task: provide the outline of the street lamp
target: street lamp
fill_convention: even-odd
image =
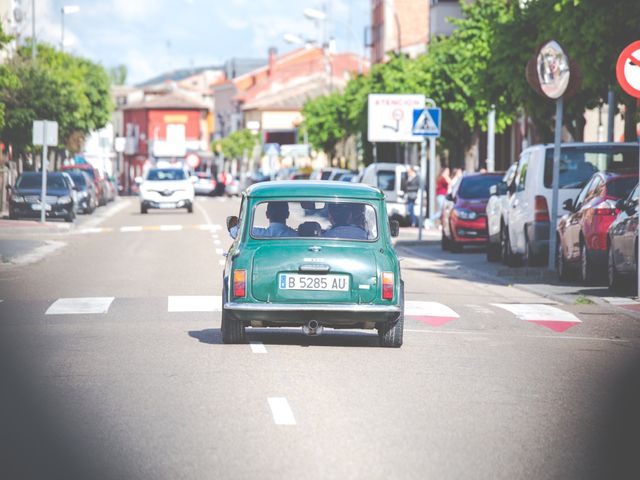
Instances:
[[[64,51],[64,31],[65,33],[64,23],[65,15],[69,15],[77,13],[80,11],[80,7],[77,5],[66,5],[61,8],[61,52]]]

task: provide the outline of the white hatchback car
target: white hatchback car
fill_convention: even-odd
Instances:
[[[180,168],[150,168],[144,178],[137,178],[136,181],[140,184],[139,193],[140,203],[140,212],[145,215],[149,209],[173,209],[186,208],[189,213],[193,213],[194,195],[194,181],[197,177],[189,177],[186,171]]]
[[[529,265],[541,264],[548,253],[550,231],[555,234],[557,225],[550,229],[550,214],[552,201],[553,145],[534,145],[523,151],[519,159],[515,179],[515,190],[509,198],[509,209],[506,228],[502,230],[501,238],[503,262],[510,264],[516,263],[520,257]],[[566,199],[574,199],[596,171],[616,171],[637,168],[638,156],[638,143],[574,143],[562,144],[560,154],[560,168],[557,219],[567,212],[562,208]]]

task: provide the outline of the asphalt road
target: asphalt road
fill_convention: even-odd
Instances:
[[[94,217],[83,217],[71,230],[36,234],[4,230],[0,233],[6,241],[34,240],[61,244],[40,259],[0,267],[0,370],[4,394],[0,398],[0,475],[4,478],[129,478],[152,479],[257,478],[361,478],[365,479],[484,478],[638,478],[640,384],[640,322],[603,306],[556,303],[533,293],[455,271],[447,258],[421,258],[402,251],[408,315],[405,325],[405,343],[401,349],[379,349],[374,332],[328,331],[320,337],[305,337],[300,330],[249,329],[247,345],[222,345],[219,306],[223,254],[230,242],[224,226],[225,217],[237,212],[239,201],[199,197],[193,214],[160,210],[141,216],[135,198],[124,198]]]

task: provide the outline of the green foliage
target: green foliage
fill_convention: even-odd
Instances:
[[[244,129],[232,133],[221,140],[215,141],[213,147],[214,151],[219,151],[223,153],[226,158],[241,159],[245,154],[249,156],[251,155],[255,146],[259,144],[258,136],[249,129]]]
[[[119,65],[114,67],[109,68],[108,72],[110,80],[113,85],[125,85],[128,72],[126,65]]]
[[[39,44],[37,60],[34,64],[30,59],[30,50],[27,46],[19,50],[17,54],[5,67],[12,77],[14,81],[0,81],[0,104],[6,105],[6,114],[5,123],[0,130],[0,139],[12,145],[17,155],[26,152],[30,145],[32,122],[37,119],[56,120],[59,125],[59,137],[61,145],[75,152],[80,148],[78,140],[91,131],[101,128],[109,121],[113,107],[109,89],[111,84],[104,68],[88,60],[57,51],[51,46]]]
[[[324,151],[332,157],[335,155],[336,147],[339,141],[346,137],[347,111],[343,96],[339,93],[332,93],[334,94],[319,97],[305,104],[303,111],[309,141],[314,148]]]

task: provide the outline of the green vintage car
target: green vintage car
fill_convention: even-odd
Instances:
[[[251,186],[243,193],[239,216],[227,218],[227,228],[235,240],[227,254],[222,295],[222,338],[225,343],[245,342],[245,327],[301,327],[307,335],[319,335],[325,327],[353,329],[377,329],[381,346],[398,347],[402,346],[404,295],[399,262],[390,239],[398,234],[398,223],[388,221],[383,194],[380,190],[366,185],[324,181],[285,181],[261,183]]]

